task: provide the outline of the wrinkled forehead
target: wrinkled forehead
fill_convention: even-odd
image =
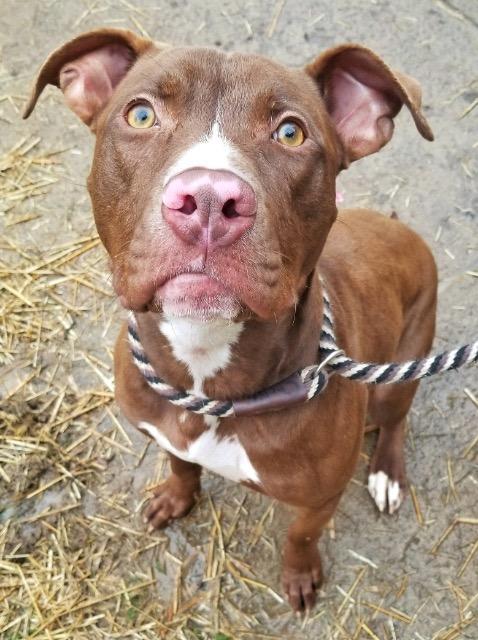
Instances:
[[[128,77],[124,87],[127,91],[140,94],[144,92],[160,99],[174,108],[181,108],[208,118],[217,116],[232,121],[253,115],[258,118],[266,118],[271,114],[289,109],[299,112],[317,110],[320,95],[313,81],[301,70],[290,69],[262,56],[237,53],[226,53],[215,49],[197,48],[173,48],[162,51],[155,51],[139,60]]]

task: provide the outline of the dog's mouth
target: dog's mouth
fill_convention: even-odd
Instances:
[[[172,277],[168,279],[158,287],[153,298],[153,306],[159,308],[167,315],[183,317],[198,317],[204,319],[220,317],[231,319],[235,318],[239,313],[241,308],[240,302],[234,293],[227,288],[224,284],[204,273],[184,273]]]

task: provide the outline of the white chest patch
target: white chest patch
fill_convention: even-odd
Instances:
[[[226,367],[230,363],[232,345],[238,341],[243,324],[221,319],[205,322],[200,320],[180,317],[167,317],[159,323],[160,330],[170,343],[174,355],[178,360],[186,365],[193,379],[193,392],[202,396],[204,381]],[[247,480],[259,483],[259,477],[237,435],[220,438],[217,433],[219,419],[212,416],[203,416],[208,428],[197,438],[191,441],[185,449],[179,449],[155,426],[142,421],[139,426],[145,430],[157,441],[160,446],[181,459],[198,464],[231,480],[238,482]]]
[[[220,439],[214,426],[209,427],[200,437],[190,443],[187,449],[177,449],[157,427],[146,422],[140,422],[139,427],[148,432],[158,443],[161,447],[183,460],[198,464],[235,482],[246,481],[252,481],[259,484],[260,479],[237,435]]]
[[[194,381],[193,389],[195,393],[201,394],[204,380],[214,375],[229,364],[231,353],[231,347],[237,341],[242,330],[242,323],[235,323],[221,319],[207,322],[183,317],[168,317],[159,324],[160,330],[170,343],[174,356],[180,361],[186,365]]]

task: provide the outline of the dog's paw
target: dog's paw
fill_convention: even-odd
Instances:
[[[302,613],[310,611],[315,606],[317,591],[322,582],[322,573],[320,559],[318,556],[310,564],[309,568],[299,570],[289,567],[284,567],[282,578],[282,584],[284,592],[293,610],[297,613]]]
[[[370,472],[368,479],[368,490],[380,512],[387,510],[389,514],[395,513],[399,508],[403,500],[404,493],[400,484],[399,480],[392,480],[384,471]]]
[[[159,529],[166,527],[171,520],[183,517],[190,511],[196,502],[199,489],[193,490],[188,486],[183,486],[177,479],[170,477],[161,485],[153,490],[154,495],[149,501],[146,509],[144,513],[144,521],[148,526],[148,530]]]

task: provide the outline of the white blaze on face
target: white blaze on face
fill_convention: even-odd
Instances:
[[[168,170],[164,179],[164,186],[173,177],[190,169],[199,168],[214,170],[219,170],[230,171],[237,174],[240,178],[247,179],[242,175],[238,166],[239,152],[234,146],[223,134],[218,119],[216,119],[211,128],[210,132],[201,138],[197,143],[185,150]]]

